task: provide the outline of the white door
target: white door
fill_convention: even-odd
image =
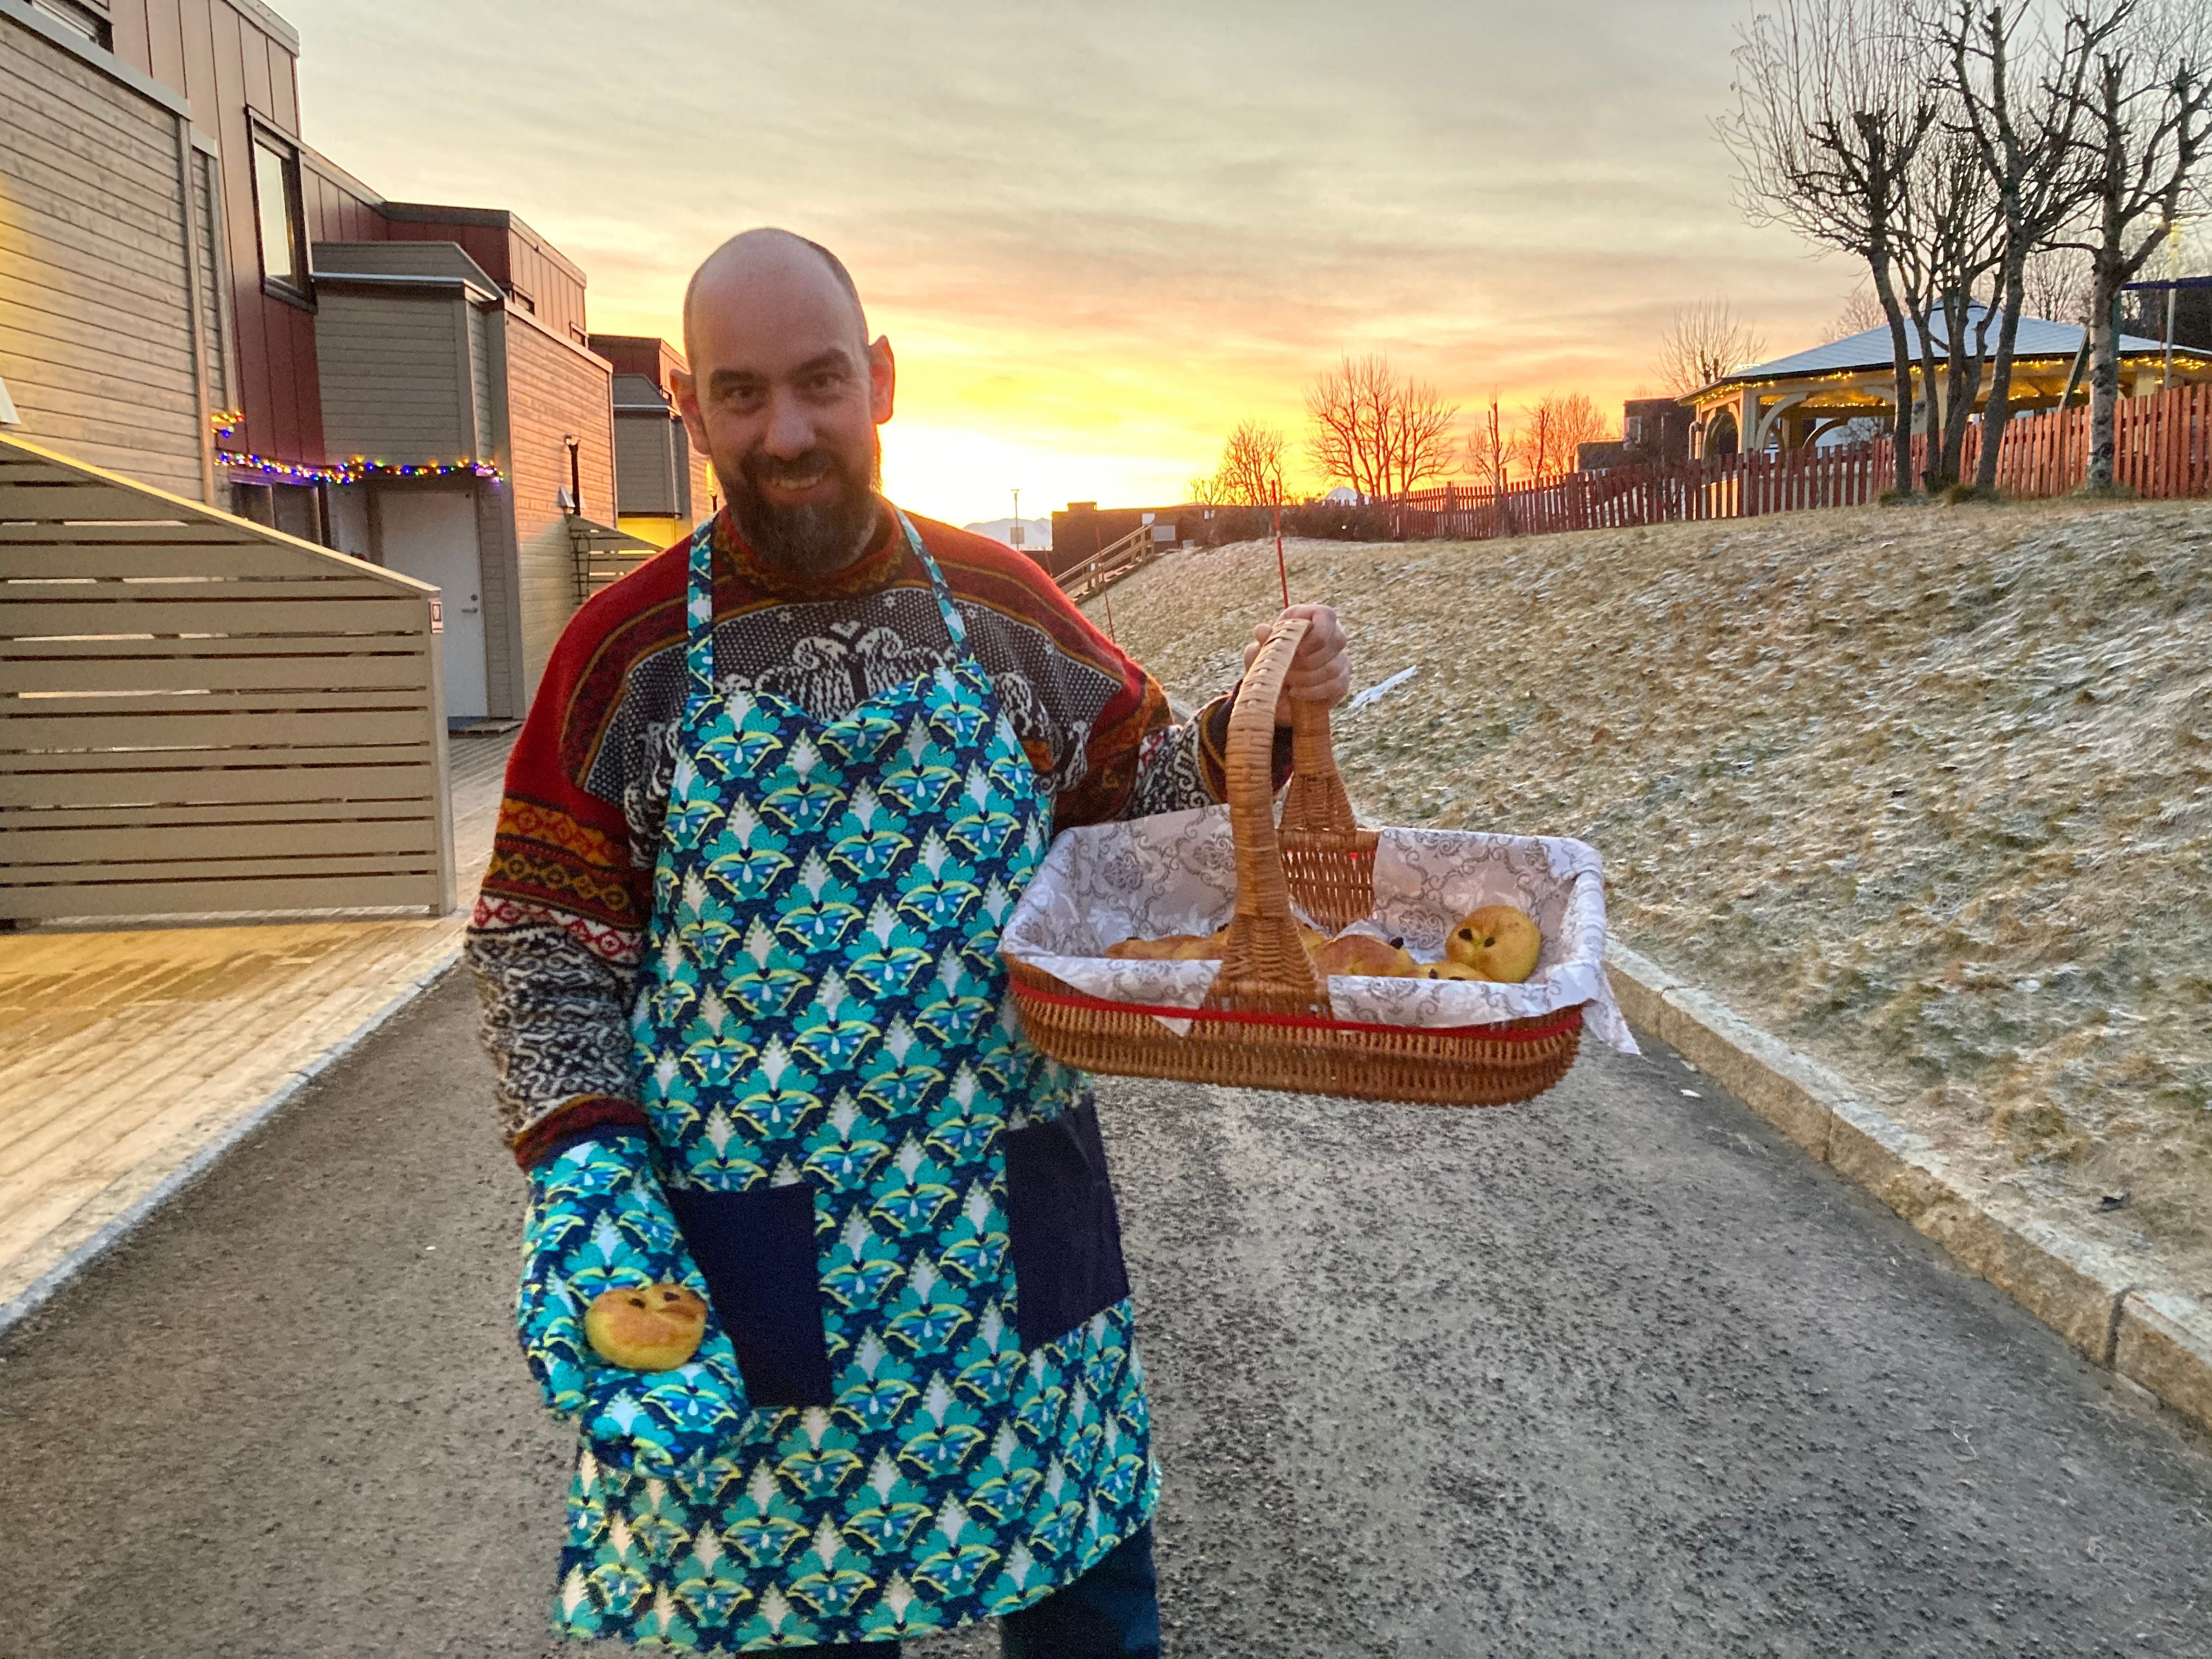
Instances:
[[[386,489],[378,496],[382,562],[387,567],[441,589],[443,627],[442,649],[446,711],[449,720],[483,718],[489,713],[485,641],[476,507],[473,489]]]

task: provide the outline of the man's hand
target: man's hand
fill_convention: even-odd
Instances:
[[[1334,611],[1329,605],[1303,604],[1291,606],[1281,613],[1282,618],[1305,618],[1310,625],[1299,644],[1279,699],[1275,717],[1278,726],[1291,724],[1291,702],[1302,701],[1333,707],[1347,696],[1352,686],[1352,670],[1346,635]],[[1248,673],[1275,626],[1264,623],[1255,627],[1253,641],[1245,648],[1244,665]]]
[[[710,1309],[700,1349],[690,1362],[669,1370],[640,1371],[610,1364],[589,1346],[582,1316],[590,1301],[603,1291],[660,1283],[683,1284],[704,1296],[707,1289],[639,1145],[626,1136],[613,1142],[584,1142],[532,1169],[517,1316],[523,1351],[549,1409],[579,1424],[602,1463],[661,1478],[693,1468],[747,1431],[752,1417],[732,1344]]]

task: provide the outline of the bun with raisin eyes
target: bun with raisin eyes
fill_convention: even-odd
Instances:
[[[659,1284],[608,1290],[594,1298],[585,1312],[585,1333],[593,1350],[613,1364],[640,1370],[668,1370],[690,1361],[702,1340],[707,1304],[696,1292],[681,1285]]]

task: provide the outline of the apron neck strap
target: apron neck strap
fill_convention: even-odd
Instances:
[[[687,592],[687,672],[690,700],[697,702],[710,698],[714,690],[714,534],[716,520],[711,518],[696,527],[690,540]],[[925,572],[957,655],[968,654],[967,631],[941,571],[908,514],[894,508],[908,547]]]
[[[910,550],[922,567],[931,584],[933,595],[957,655],[968,655],[967,630],[953,601],[948,586],[933,556],[930,554],[909,517],[901,509],[895,509]]]

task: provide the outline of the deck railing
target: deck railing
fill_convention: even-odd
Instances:
[[[1154,541],[1154,526],[1143,524],[1079,563],[1060,574],[1054,580],[1078,605],[1122,579],[1176,544]]]
[[[455,891],[434,588],[17,441],[0,438],[0,923],[46,918],[404,908],[444,914]]]

